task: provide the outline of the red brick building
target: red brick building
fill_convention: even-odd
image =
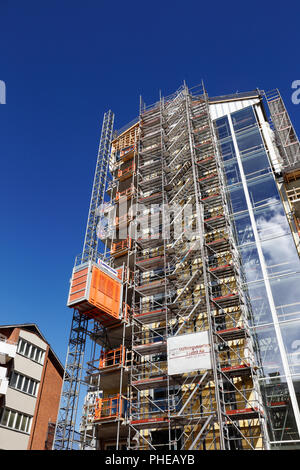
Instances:
[[[54,422],[56,422],[59,405],[64,369],[51,347],[35,324],[21,324],[0,326],[0,449],[11,450],[41,450],[50,449],[53,437]]]

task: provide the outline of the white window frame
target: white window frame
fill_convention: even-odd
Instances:
[[[1,419],[0,425],[8,429],[9,429],[27,434],[30,434],[32,421],[32,416],[26,414],[13,409],[3,408],[3,412]],[[2,423],[3,418],[3,414],[6,412],[4,411],[8,411],[8,416],[6,425]],[[12,413],[16,414],[15,415],[11,426],[8,426]],[[23,421],[24,417],[26,420],[25,429],[21,431],[21,425]],[[19,427],[17,428],[15,427],[17,420],[18,416],[20,416],[20,420]]]
[[[38,386],[39,382],[36,380],[21,373],[14,370],[13,373],[16,377],[15,385],[14,386],[10,385],[10,387],[16,390],[26,394],[33,397],[37,397]],[[28,390],[30,386],[31,383],[33,383],[33,392],[35,393],[29,393]],[[29,381],[27,386],[27,390],[24,390],[24,386],[26,378]],[[20,387],[18,384],[20,380]]]
[[[41,365],[45,364],[44,363],[45,351],[39,347],[31,343],[23,338],[20,338],[18,344],[17,353]],[[35,348],[36,350],[34,354],[34,358],[31,357],[32,348]],[[25,354],[25,350],[27,349],[27,346],[29,346],[28,354]],[[38,359],[35,358],[38,357]]]

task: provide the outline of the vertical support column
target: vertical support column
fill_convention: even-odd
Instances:
[[[66,361],[65,366],[60,405],[60,408],[55,430],[53,449],[58,450],[72,450],[76,441],[79,445],[79,439],[75,439],[75,431],[78,403],[82,373],[84,362],[84,355],[87,331],[88,321],[86,317],[75,310],[73,316]]]

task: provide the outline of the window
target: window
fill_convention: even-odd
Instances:
[[[13,428],[16,420],[17,414],[18,413],[14,411],[10,411],[10,414],[9,415],[7,427],[12,428]]]
[[[260,387],[264,397],[264,401],[267,405],[267,424],[271,441],[285,441],[299,439],[299,435],[297,431],[297,427],[292,406],[290,404],[290,400],[288,387],[286,377],[270,373],[268,378],[260,380]],[[276,444],[271,449],[281,449],[280,444]],[[296,390],[298,380],[295,380],[294,385]],[[285,443],[285,448],[287,448],[287,443]],[[275,405],[279,403],[279,407]],[[295,442],[291,445],[295,446]]]
[[[230,129],[228,121],[228,119],[226,116],[216,120],[216,125],[218,137],[220,139],[222,139],[231,135]]]
[[[153,402],[151,407],[153,412],[158,412],[163,410],[167,410],[169,405],[173,408],[179,411],[181,407],[181,390],[179,386],[175,386],[169,390],[169,400],[168,397],[168,392],[166,388],[158,388],[153,390]]]
[[[261,240],[269,238],[282,236],[290,233],[290,228],[281,203],[272,203],[272,199],[270,199],[269,205],[254,210],[254,214],[256,221],[259,236]]]
[[[18,380],[18,375],[14,373],[13,373],[10,379],[10,384],[9,384],[12,388],[16,388],[17,378]]]
[[[258,281],[256,282],[252,282],[248,284],[248,293],[251,305],[251,323],[258,325],[267,324],[273,321],[267,293],[264,281]]]
[[[248,179],[268,173],[271,171],[267,155],[264,150],[260,150],[260,151],[248,154],[242,158],[242,163],[246,179]]]
[[[253,330],[253,335],[257,342],[259,347],[258,352],[259,356],[263,369],[263,375],[266,377],[274,375],[282,376],[284,371],[277,339],[276,333],[273,325],[268,325],[266,326],[261,326]]]
[[[19,339],[19,340],[17,352],[22,355],[32,360],[41,364],[43,364],[44,358],[44,351],[36,346],[30,343],[22,338]]]
[[[29,434],[31,425],[32,417],[28,415],[26,415],[18,411],[11,410],[6,408],[4,408],[1,415],[0,420],[0,424],[5,427],[16,430],[24,432]]]
[[[25,343],[22,339],[19,339],[17,351],[18,353],[22,354],[24,353]]]
[[[250,217],[248,213],[244,213],[244,214],[235,215],[234,220],[236,231],[237,240],[239,245],[241,245],[255,241],[251,222]]]
[[[7,426],[9,418],[9,411],[8,409],[4,409],[2,413],[1,420],[2,421],[0,421],[3,426]]]
[[[239,111],[238,111],[231,114],[233,125],[235,132],[251,127],[257,124],[256,120],[252,106],[247,107]]]
[[[232,184],[233,184],[237,183],[241,181],[239,168],[236,160],[234,160],[229,162],[224,165],[227,183],[228,186]]]
[[[37,348],[36,347],[32,345],[31,347],[30,354],[30,359],[36,360],[35,359],[35,355],[37,351]]]
[[[231,186],[229,190],[230,194],[232,210],[234,213],[241,212],[247,210],[247,205],[245,197],[244,190],[241,184]]]
[[[260,262],[256,245],[252,244],[249,246],[245,246],[240,248],[243,264],[243,266],[247,281],[248,282],[256,281],[262,279],[262,273],[261,269]]]
[[[16,386],[19,389],[23,388],[22,387],[22,385],[24,377],[25,376],[19,375],[18,374]]]
[[[116,450],[116,444],[104,444],[104,450]],[[127,448],[127,447],[126,443],[120,443],[119,446],[119,450],[126,450]]]
[[[254,179],[248,182],[248,187],[251,201],[254,208],[271,202],[273,203],[277,201],[280,201],[280,197],[277,189],[276,184],[272,175],[267,175]]]
[[[30,352],[30,346],[32,346],[28,343],[26,343],[25,346],[24,355],[28,357]]]
[[[300,374],[300,342],[299,338],[300,328],[300,321],[294,321],[281,324],[280,327],[288,360],[292,374]]]
[[[9,385],[11,387],[34,396],[36,396],[37,393],[38,383],[37,381],[31,378],[25,376],[19,373],[14,371],[12,374]]]
[[[292,234],[281,236],[268,240],[261,243],[265,261],[269,275],[275,276],[273,275],[285,274],[299,271],[299,260]],[[278,234],[279,234],[282,226],[278,222]],[[296,285],[294,290],[295,294],[300,290]],[[294,297],[291,290],[288,295],[292,295],[291,300]]]
[[[231,138],[229,139],[225,139],[227,140],[220,143],[220,150],[224,161],[230,160],[237,157],[236,156],[236,155],[233,142]]]
[[[256,151],[264,148],[263,146],[263,142],[261,136],[260,131],[258,128],[254,128],[247,132],[244,132],[238,135],[236,135],[237,142],[241,156],[243,157],[243,155],[250,152],[251,151]]]
[[[295,319],[296,318],[300,318],[300,273],[294,273],[293,274],[277,277],[270,280],[270,282],[279,321]]]

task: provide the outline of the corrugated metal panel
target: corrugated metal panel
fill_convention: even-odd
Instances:
[[[259,103],[259,99],[257,98],[253,98],[255,99],[248,99],[231,101],[213,104],[210,104],[210,112],[212,120],[214,120],[223,116],[255,104]]]

